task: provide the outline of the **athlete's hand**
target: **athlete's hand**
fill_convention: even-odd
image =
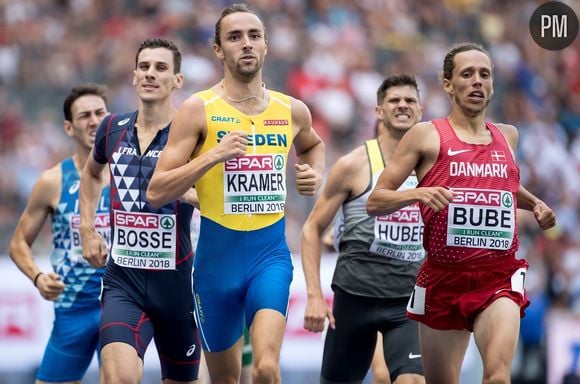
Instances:
[[[324,328],[327,317],[329,321],[329,325],[333,330],[335,327],[335,319],[330,308],[322,296],[310,298],[308,299],[304,317],[304,328],[312,332],[322,332]]]
[[[535,217],[538,224],[542,230],[546,230],[555,226],[556,222],[556,216],[553,210],[549,207],[542,201],[539,201],[534,207],[533,212]]]
[[[60,276],[53,272],[43,273],[38,277],[36,284],[37,288],[44,299],[53,301],[56,300],[64,288],[64,284],[61,280]]]
[[[444,209],[449,203],[453,201],[453,193],[446,188],[440,187],[419,187],[421,188],[416,188],[415,192],[419,201],[425,204],[432,209],[436,211],[440,211]]]
[[[319,173],[312,168],[309,164],[295,164],[296,178],[296,187],[299,194],[307,196],[313,196],[321,185],[322,177]]]
[[[224,162],[233,158],[246,155],[248,142],[247,137],[247,133],[240,131],[232,131],[222,137],[219,144],[213,149],[214,153],[217,157],[220,162]]]
[[[89,230],[81,230],[82,248],[82,254],[84,259],[92,266],[96,268],[102,267],[105,265],[107,258],[107,246],[105,241],[99,233],[94,229]]]

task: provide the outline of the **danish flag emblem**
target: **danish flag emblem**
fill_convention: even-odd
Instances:
[[[503,151],[499,151],[495,150],[491,152],[491,154],[492,160],[496,162],[505,162],[506,160],[506,156],[504,152]]]

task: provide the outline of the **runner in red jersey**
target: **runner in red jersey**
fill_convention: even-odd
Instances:
[[[513,154],[517,145],[518,133],[515,126],[485,122],[485,112],[493,93],[492,63],[488,53],[478,44],[467,43],[454,46],[445,57],[443,67],[443,85],[451,100],[451,113],[447,118],[416,124],[400,141],[388,165],[384,170],[367,202],[367,212],[372,215],[385,215],[418,201],[425,226],[423,241],[428,256],[419,273],[407,307],[407,316],[419,321],[420,343],[426,383],[459,383],[460,370],[472,331],[483,361],[483,382],[509,383],[511,366],[519,334],[519,319],[529,302],[525,295],[525,277],[527,262],[514,257],[518,247],[516,220],[517,207],[532,211],[540,227],[545,230],[555,225],[555,214],[548,206],[520,185],[519,172]],[[396,191],[414,169],[420,183],[416,189]]]

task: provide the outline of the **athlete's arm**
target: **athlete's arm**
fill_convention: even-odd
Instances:
[[[516,195],[518,207],[519,208],[532,211],[538,224],[542,230],[546,230],[555,226],[556,224],[556,216],[553,210],[541,200],[528,191],[521,185],[520,185]]]
[[[43,273],[34,260],[32,252],[32,246],[49,215],[53,213],[58,202],[61,190],[61,172],[60,165],[53,168],[42,173],[33,188],[26,207],[18,222],[10,243],[9,253],[11,258],[20,270],[33,282],[36,276],[41,273],[36,281],[36,286],[44,299],[55,300],[65,287],[59,275],[53,272]]]
[[[105,164],[98,163],[94,158],[93,153],[94,148],[88,157],[87,161],[81,173],[79,194],[80,216],[81,221],[80,226],[80,230],[82,245],[83,258],[87,260],[92,267],[101,267],[105,265],[107,254],[107,246],[105,241],[102,237],[96,230],[94,225],[95,215],[102,188],[102,174]]]
[[[300,164],[295,164],[296,178],[296,188],[301,195],[313,196],[320,187],[325,166],[325,146],[323,142],[312,127],[312,118],[310,112],[305,104],[301,101],[293,98],[291,103],[293,128],[298,131],[294,138],[294,147]]]
[[[158,161],[147,191],[147,199],[150,204],[157,208],[184,195],[207,171],[217,164],[246,153],[247,143],[246,134],[242,132],[231,132],[224,136],[217,147],[190,160],[203,142],[207,131],[203,101],[196,96],[191,96],[178,109],[171,125],[168,141]],[[217,138],[206,138],[210,140],[217,140]]]
[[[533,212],[536,220],[541,229],[544,230],[554,227],[556,224],[556,216],[552,209],[546,205],[543,201],[539,199],[531,193],[520,184],[516,196],[518,208],[524,209]],[[515,126],[504,124],[497,124],[497,126],[503,134],[509,144],[513,154],[516,150],[518,141],[518,132]]]
[[[413,171],[417,170],[418,179],[423,176],[425,172],[421,170],[421,162],[425,162],[426,155],[429,150],[429,146],[434,140],[434,126],[430,123],[418,123],[407,132],[396,147],[392,157],[379,177],[376,185],[367,201],[367,213],[373,216],[384,215],[392,213],[403,207],[419,201],[425,203],[432,209],[441,210],[452,200],[452,193],[444,187],[431,187],[411,189],[402,191],[396,191]]]
[[[356,172],[360,170],[360,164],[355,164],[356,157],[351,154],[342,158],[333,166],[323,189],[303,227],[301,235],[301,256],[307,291],[307,304],[304,316],[304,328],[313,332],[321,332],[324,328],[325,319],[329,318],[329,326],[334,329],[335,321],[332,312],[326,302],[321,288],[320,275],[321,246],[323,233],[332,221],[339,208],[347,199],[352,189],[350,183],[356,176]]]

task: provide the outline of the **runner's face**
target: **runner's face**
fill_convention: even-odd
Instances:
[[[71,106],[72,121],[65,121],[65,128],[68,134],[73,137],[83,146],[90,148],[94,145],[95,135],[100,123],[107,113],[107,108],[104,101],[100,96],[94,95],[84,95],[75,100]]]
[[[216,55],[224,64],[224,70],[228,71],[236,77],[247,79],[254,78],[262,68],[267,51],[267,45],[265,39],[265,33],[262,22],[256,15],[246,12],[237,12],[227,16],[222,19],[220,36],[221,42],[221,47],[214,44],[214,51]]]
[[[166,48],[161,47],[159,48],[147,48],[142,50],[139,54],[137,66],[134,72],[133,84],[136,88],[140,99],[144,102],[153,102],[166,99],[171,96],[174,89],[181,87],[182,75],[174,73],[174,64],[172,51]]]
[[[444,79],[444,88],[451,95],[453,104],[459,106],[468,116],[475,116],[483,113],[489,104],[493,93],[493,82],[491,62],[488,56],[484,53],[477,50],[471,50],[456,54],[454,58],[455,67],[453,71],[451,79]]]
[[[377,107],[378,118],[382,120],[386,128],[391,129],[406,131],[410,129],[413,125],[419,121],[422,115],[422,109],[419,103],[418,91],[412,86],[408,85],[396,86],[390,87],[387,91],[384,99],[382,105]]]

